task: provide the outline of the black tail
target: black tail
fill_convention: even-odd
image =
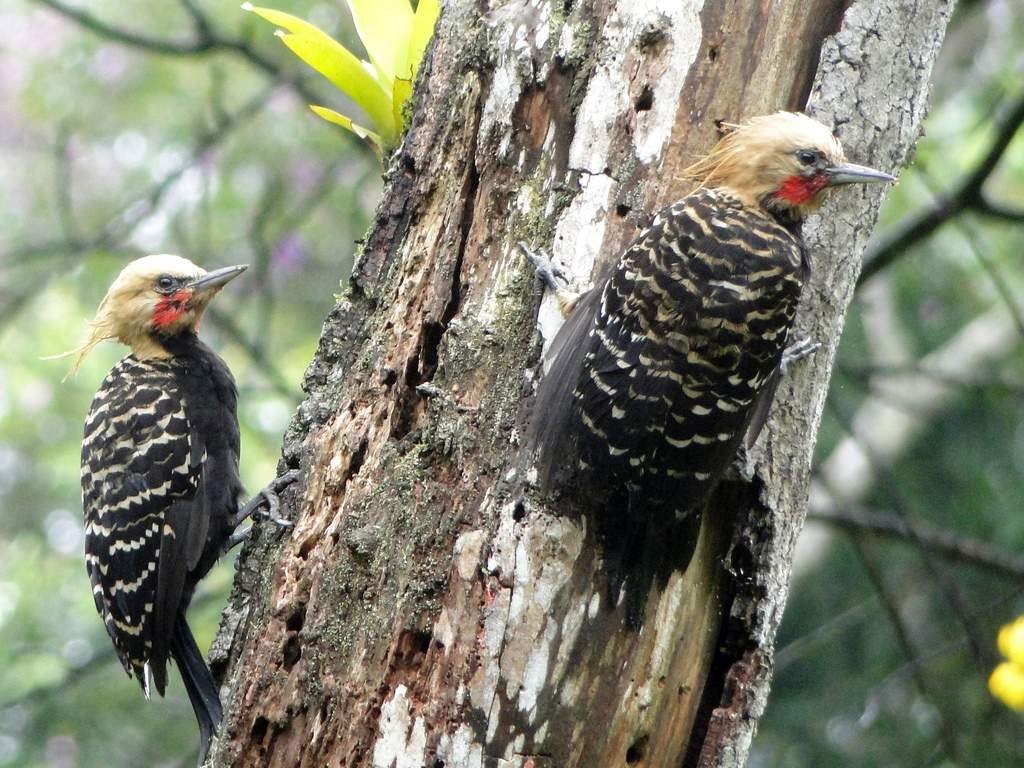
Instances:
[[[621,595],[624,599],[626,624],[632,629],[639,630],[643,623],[648,600],[653,585],[663,590],[673,572],[685,572],[692,558],[699,535],[701,524],[701,512],[691,512],[677,519],[673,510],[664,506],[653,506],[636,497],[634,493],[629,493],[625,515],[620,509],[612,517],[604,534],[606,560],[609,573],[609,593],[613,605],[617,604]]]
[[[176,620],[171,642],[170,651],[178,667],[196,717],[200,733],[200,742],[197,766],[202,766],[208,753],[213,734],[217,730],[222,718],[222,707],[219,699],[218,688],[189,628],[183,612],[180,612]]]

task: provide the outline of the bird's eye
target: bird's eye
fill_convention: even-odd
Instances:
[[[156,280],[158,289],[162,291],[170,291],[174,287],[175,283],[174,279],[168,275],[162,275]]]
[[[797,158],[803,165],[808,166],[814,165],[818,158],[817,153],[811,150],[798,150],[796,153]]]

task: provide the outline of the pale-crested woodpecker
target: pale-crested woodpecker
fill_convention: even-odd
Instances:
[[[593,493],[622,492],[631,517],[694,519],[733,459],[745,434],[751,442],[762,425],[785,359],[796,308],[812,263],[801,236],[801,223],[832,187],[853,183],[894,181],[889,174],[846,162],[841,144],[825,126],[802,114],[779,112],[730,127],[710,153],[687,170],[698,189],[660,212],[628,248],[605,279],[578,300],[548,349],[529,430],[541,487],[553,487],[570,475]],[[550,268],[540,271],[550,284],[555,282]]]
[[[199,764],[203,762],[222,714],[217,686],[186,621],[186,610],[196,586],[224,551],[243,537],[235,529],[266,498],[293,478],[286,475],[244,507],[239,502],[244,490],[239,477],[240,440],[234,379],[225,362],[197,337],[197,328],[209,302],[227,282],[246,270],[244,264],[208,272],[179,256],[157,255],[140,258],[127,265],[108,290],[91,325],[90,338],[77,350],[78,362],[102,339],[117,339],[132,350],[106,376],[94,398],[85,424],[81,458],[81,479],[85,528],[85,560],[95,603],[126,672],[137,679],[148,698],[152,686],[163,696],[167,682],[167,658],[176,661],[200,729]]]

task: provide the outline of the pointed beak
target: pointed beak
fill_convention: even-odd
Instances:
[[[849,163],[845,163],[826,168],[825,173],[828,180],[828,186],[834,186],[855,183],[883,182],[888,183],[896,180],[894,176],[868,167]]]
[[[213,289],[218,289],[222,287],[231,280],[246,270],[249,265],[236,265],[215,270],[204,275],[192,282],[187,287],[194,291],[199,290],[203,291]]]

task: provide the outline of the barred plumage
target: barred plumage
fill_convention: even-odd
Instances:
[[[844,162],[840,145],[823,126],[802,115],[779,113],[735,126],[708,157],[690,169],[701,186],[685,199],[661,211],[622,256],[606,280],[580,299],[548,350],[549,368],[540,383],[529,433],[528,449],[536,448],[540,485],[548,489],[572,479],[573,487],[601,501],[623,489],[630,515],[691,521],[729,465],[744,435],[756,436],[773,395],[809,262],[800,233],[802,217],[819,203],[827,187],[858,181],[889,181],[892,176]]]
[[[126,672],[137,679],[148,697],[151,682],[161,696],[167,686],[167,659],[175,659],[200,726],[200,763],[222,715],[217,688],[184,616],[195,587],[222,554],[240,518],[239,442],[235,382],[225,363],[195,336],[195,329],[210,298],[245,267],[233,267],[209,273],[176,256],[150,256],[130,263],[110,288],[92,325],[92,336],[79,350],[80,358],[103,338],[115,338],[130,346],[133,352],[114,366],[98,389],[85,424],[81,458],[86,564],[95,603]]]
[[[164,688],[166,655],[154,659],[153,647],[158,571],[163,537],[176,535],[166,524],[166,509],[176,500],[192,500],[199,486],[205,452],[200,445],[193,448],[185,403],[169,360],[138,360],[130,356],[121,360],[106,377],[95,397],[86,422],[82,453],[82,477],[86,562],[96,604],[124,667],[146,687],[146,663],[151,663],[160,693]]]
[[[621,480],[644,506],[662,506],[669,501],[679,510],[695,505],[715,483],[735,452],[757,394],[778,365],[795,311],[806,266],[799,238],[769,216],[744,207],[736,198],[721,190],[703,190],[659,213],[648,231],[627,250],[604,288],[585,342],[584,376],[580,377],[574,396],[582,427],[579,436],[580,460]]]

